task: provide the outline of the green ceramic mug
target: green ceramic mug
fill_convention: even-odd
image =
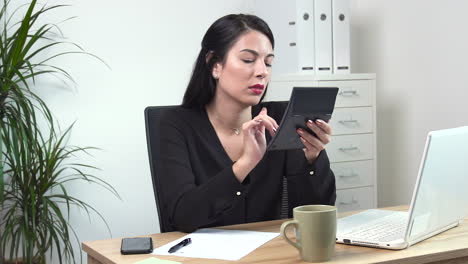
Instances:
[[[287,221],[282,224],[280,233],[287,242],[298,249],[303,260],[309,262],[321,262],[326,261],[332,258],[335,250],[337,217],[337,210],[335,206],[323,205],[303,205],[305,206],[294,207],[293,212],[294,220]],[[286,232],[287,226],[294,225],[296,232],[296,243],[286,236]]]

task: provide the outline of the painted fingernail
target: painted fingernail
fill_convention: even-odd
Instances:
[[[298,129],[297,132],[302,135],[304,132],[303,133],[302,129]]]
[[[277,130],[277,129],[273,127],[273,131],[276,132]]]
[[[315,120],[320,124],[325,124],[326,122],[320,119]]]
[[[262,122],[264,120],[260,119],[256,119],[255,121],[258,123]]]
[[[313,121],[312,120],[308,120],[308,124],[309,123],[313,124]]]

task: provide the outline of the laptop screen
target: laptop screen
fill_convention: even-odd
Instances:
[[[411,221],[407,231],[407,235],[410,242],[458,221],[468,215],[468,127],[455,128],[430,132],[427,139],[426,146],[423,156],[411,206],[412,210]]]

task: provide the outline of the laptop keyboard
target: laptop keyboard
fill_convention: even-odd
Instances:
[[[393,214],[390,214],[381,218],[373,220],[372,221],[359,226],[351,231],[340,234],[342,237],[353,238],[361,240],[369,240],[383,242],[391,241],[399,238],[403,239],[406,229],[407,224],[408,214],[404,213],[397,213]]]

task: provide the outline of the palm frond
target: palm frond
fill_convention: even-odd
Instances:
[[[89,56],[100,61],[109,68],[107,64],[97,56],[87,52],[80,46],[74,43],[56,39],[64,36],[57,24],[40,22],[46,13],[68,5],[39,6],[35,0],[27,4],[19,6],[9,15],[10,0],[3,0],[3,5],[0,9],[0,230],[0,255],[12,260],[21,257],[28,263],[37,260],[44,262],[47,254],[57,253],[61,262],[75,262],[75,254],[71,242],[74,237],[78,242],[78,237],[69,223],[71,208],[75,207],[84,212],[90,217],[95,214],[102,220],[110,234],[110,228],[102,215],[92,206],[79,198],[72,195],[67,189],[67,184],[74,182],[83,182],[94,184],[120,198],[116,190],[105,181],[92,173],[97,167],[76,160],[91,153],[96,148],[71,146],[67,142],[71,132],[73,125],[61,132],[48,106],[34,91],[37,87],[36,79],[44,75],[55,76],[75,84],[70,72],[53,64],[56,58],[75,54]],[[58,47],[72,48],[65,51],[56,52]],[[13,20],[21,14],[20,21]]]

